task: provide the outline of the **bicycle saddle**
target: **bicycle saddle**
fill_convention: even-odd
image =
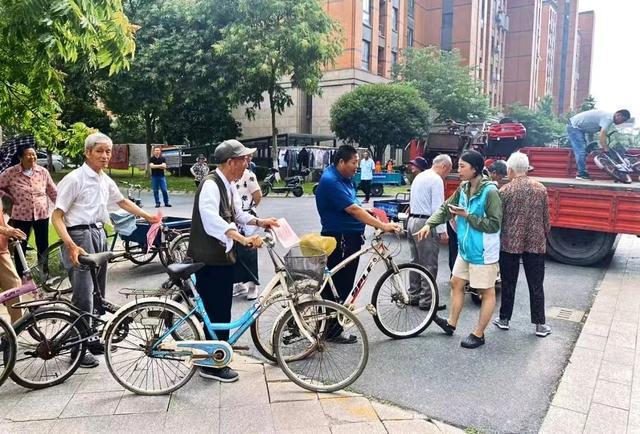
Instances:
[[[116,256],[114,253],[109,251],[109,252],[96,253],[79,256],[78,259],[79,263],[85,265],[92,267],[100,267],[108,263],[112,259]]]
[[[171,278],[187,279],[194,273],[201,269],[205,264],[200,262],[197,263],[175,264],[170,264],[167,268],[167,272]]]

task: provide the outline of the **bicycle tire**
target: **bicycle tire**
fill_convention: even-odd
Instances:
[[[190,234],[185,233],[178,236],[171,241],[168,251],[168,255],[171,259],[172,263],[183,263],[187,257],[187,252],[190,238]]]
[[[625,173],[618,170],[608,157],[599,154],[599,155],[594,156],[594,161],[597,166],[604,171],[615,180],[623,183],[628,184],[632,182],[631,177],[628,173]]]
[[[275,300],[269,303],[260,316],[257,317],[250,327],[250,334],[255,347],[262,356],[272,363],[278,363],[273,348],[273,337],[277,323],[283,311],[288,308],[288,302]],[[280,286],[276,286],[272,292],[280,291]],[[273,317],[273,321],[269,320]]]
[[[0,367],[0,386],[5,382],[13,370],[16,361],[17,349],[17,338],[14,329],[7,321],[0,317],[0,349],[2,352],[2,364]]]
[[[397,265],[399,272],[406,270],[414,270],[409,272],[409,279],[412,273],[422,274],[422,278],[426,280],[431,297],[431,307],[427,310],[422,310],[417,305],[405,304],[402,300],[398,298],[398,294],[391,294],[391,303],[398,308],[398,312],[391,314],[399,319],[403,310],[406,318],[410,312],[413,318],[419,318],[416,324],[407,330],[399,330],[392,328],[392,324],[384,318],[382,318],[386,310],[381,301],[381,292],[386,280],[394,274],[392,269],[386,271],[378,280],[373,290],[371,302],[376,310],[376,314],[373,317],[376,326],[386,335],[395,339],[404,339],[416,336],[423,332],[431,323],[436,314],[439,301],[439,294],[436,282],[425,267],[411,263]],[[410,284],[408,280],[406,283]]]
[[[15,330],[17,347],[16,356],[16,362],[13,370],[10,375],[12,380],[23,387],[33,389],[42,389],[63,383],[67,379],[76,372],[85,353],[87,347],[86,340],[81,340],[68,351],[68,363],[66,356],[55,365],[51,364],[46,368],[47,362],[63,354],[63,352],[54,351],[54,357],[47,359],[41,358],[40,356],[34,357],[28,349],[42,349],[54,347],[61,342],[50,340],[63,330],[67,330],[65,334],[70,333],[68,341],[72,342],[89,337],[89,332],[86,327],[86,323],[74,313],[70,311],[65,312],[60,309],[52,310],[45,310],[37,311],[20,319],[16,324]],[[63,326],[50,336],[45,336],[42,330],[43,326],[37,324],[50,321],[54,324],[59,321]],[[46,377],[53,377],[52,380],[37,381],[24,374],[28,368],[31,373],[44,372]],[[40,359],[44,361],[41,369],[32,369],[35,361]],[[55,369],[63,369],[67,370],[56,374]],[[26,366],[21,369],[23,360],[27,361]],[[34,337],[37,332],[38,338]]]
[[[312,300],[298,304],[295,309],[301,313],[302,319],[316,342],[310,344],[300,331],[298,342],[302,343],[301,350],[293,348],[295,357],[290,357],[286,352],[295,345],[283,332],[288,328],[293,320],[293,314],[290,310],[283,316],[276,327],[274,335],[274,351],[279,365],[285,374],[292,382],[305,389],[317,392],[326,393],[340,390],[348,386],[358,379],[364,370],[368,361],[369,351],[368,339],[363,325],[353,313],[343,306],[327,300]],[[340,320],[350,327],[340,330],[340,333],[347,329],[349,333],[358,333],[356,340],[353,344],[338,343],[331,340],[332,334],[338,330]],[[321,379],[310,378],[308,374],[317,375],[328,374],[332,367],[340,364],[339,373],[350,372],[345,377],[335,382],[325,378]],[[334,348],[338,351],[344,349],[348,353],[331,361],[330,348]],[[321,364],[326,360],[329,366],[315,368],[311,366],[315,359]],[[356,354],[353,350],[358,344],[361,348],[361,353]],[[306,357],[298,357],[302,352],[306,352]],[[315,357],[318,353],[322,356]]]
[[[186,364],[176,356],[171,359],[162,359],[147,356],[145,350],[160,333],[160,329],[154,330],[152,335],[147,334],[147,326],[154,321],[161,327],[166,327],[166,323],[162,318],[165,312],[170,312],[171,316],[187,316],[187,312],[171,304],[155,300],[149,300],[138,303],[124,310],[114,317],[104,335],[105,351],[105,358],[108,370],[119,384],[131,392],[142,395],[162,395],[170,393],[184,386],[193,376],[197,367],[192,364]],[[170,386],[165,378],[166,387],[162,387],[162,379],[158,378],[159,389],[142,388],[143,384],[149,386],[148,378],[141,379],[142,372],[149,371],[154,375],[154,362],[159,360],[171,362],[179,361],[180,363],[166,370],[162,368],[157,368],[157,373],[167,376],[167,372],[182,376]],[[185,322],[185,326],[190,328],[194,340],[204,340],[204,333],[193,317],[189,317]],[[140,314],[141,325],[145,335],[132,333],[138,328],[132,328],[130,324],[135,321],[136,312],[141,312],[147,308],[152,314],[144,318]],[[131,352],[139,352],[143,353],[136,359],[131,359]],[[125,370],[121,373],[118,367],[124,363],[130,363],[124,366]],[[124,378],[131,367],[133,369],[128,378]],[[131,378],[137,370],[139,370],[132,383]],[[155,379],[151,379],[151,387],[155,387]],[[140,378],[140,385],[133,384]],[[141,362],[142,358],[150,359],[145,362]],[[129,319],[129,324],[125,321]]]
[[[144,247],[138,243],[129,241],[124,241],[124,248],[127,253],[127,258],[132,262],[137,265],[144,265],[149,263],[155,258],[158,253],[155,249],[150,252],[146,253]]]

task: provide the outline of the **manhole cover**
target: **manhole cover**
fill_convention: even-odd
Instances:
[[[586,312],[578,310],[569,308],[557,307],[550,307],[547,311],[546,315],[551,318],[564,320],[578,323],[581,322]]]

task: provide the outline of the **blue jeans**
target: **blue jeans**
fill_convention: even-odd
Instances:
[[[576,162],[577,170],[577,175],[587,175],[586,166],[586,147],[587,145],[585,133],[583,130],[574,127],[570,125],[567,125],[567,132],[570,143],[571,144]]]
[[[166,180],[165,176],[152,176],[151,179],[152,188],[156,205],[160,205],[159,190],[161,190],[163,196],[164,204],[167,205],[169,204],[169,200]]]

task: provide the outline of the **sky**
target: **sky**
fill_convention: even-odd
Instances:
[[[597,102],[597,108],[605,110],[613,111],[623,108],[629,109],[633,117],[637,119],[636,125],[640,124],[640,51],[637,44],[640,39],[640,0],[579,0],[579,11],[595,10],[594,48],[592,61],[591,92]]]

